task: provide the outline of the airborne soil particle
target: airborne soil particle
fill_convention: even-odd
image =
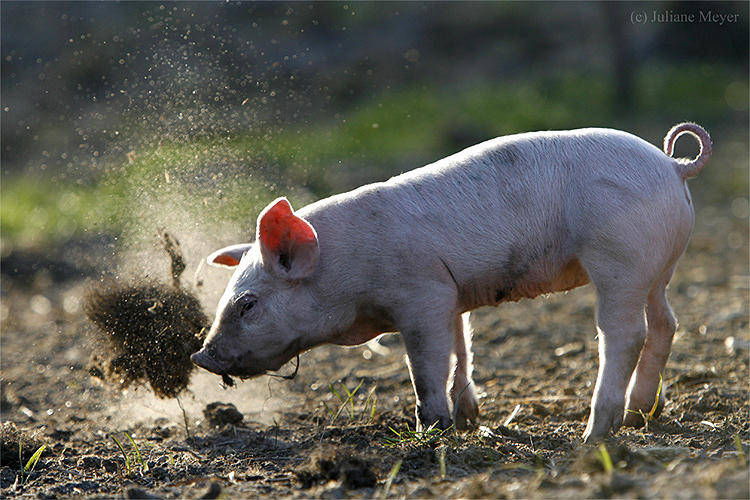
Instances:
[[[225,391],[215,376],[208,402],[235,395],[255,397],[254,391],[270,389],[283,403],[278,407],[242,415],[225,405],[228,417],[214,420],[198,411],[168,418],[144,412],[143,417],[117,422],[109,417],[129,396],[87,374],[93,326],[80,310],[62,306],[84,296],[86,285],[78,273],[51,273],[42,268],[22,281],[3,269],[3,303],[8,315],[2,323],[2,378],[0,406],[4,428],[35,439],[24,450],[48,444],[41,460],[21,490],[18,459],[7,454],[17,437],[4,443],[0,481],[3,496],[25,495],[43,498],[119,497],[196,498],[217,494],[232,498],[379,498],[393,466],[402,461],[387,497],[569,498],[574,497],[691,498],[748,498],[750,411],[748,399],[748,308],[747,263],[736,255],[747,255],[747,245],[735,253],[712,227],[720,216],[724,227],[748,237],[747,220],[733,218],[729,210],[717,211],[712,223],[699,217],[691,246],[679,265],[668,295],[680,323],[664,380],[667,403],[662,415],[643,429],[623,429],[601,444],[611,458],[612,470],[605,469],[601,447],[581,444],[598,363],[594,323],[595,296],[590,287],[477,312],[474,316],[475,379],[481,395],[479,429],[422,443],[395,438],[414,429],[414,399],[398,335],[382,339],[380,345],[352,348],[322,347],[301,356],[299,373],[293,381],[244,381]],[[343,386],[351,390],[363,382],[353,400],[343,403],[329,387],[344,395]],[[135,450],[121,431],[127,431],[136,442],[148,469],[135,458]],[[73,266],[52,252],[47,258],[58,270]],[[47,299],[50,307],[35,311],[28,306],[38,295]],[[180,396],[186,401],[203,389],[191,384]],[[129,459],[130,471],[112,436],[118,436]]]

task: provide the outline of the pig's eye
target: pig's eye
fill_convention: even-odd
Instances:
[[[240,298],[237,303],[240,318],[242,317],[247,313],[248,313],[255,307],[257,303],[257,299],[255,297],[246,295]]]

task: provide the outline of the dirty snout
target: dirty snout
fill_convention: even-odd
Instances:
[[[213,328],[201,349],[191,355],[191,361],[196,365],[218,375],[233,374],[239,375],[238,370],[242,364],[243,356],[239,354],[239,349],[228,347],[226,337],[215,333],[217,329]],[[257,373],[247,373],[246,375],[250,376]]]
[[[222,376],[229,375],[239,376],[243,378],[251,377],[265,373],[267,369],[259,364],[250,362],[249,356],[237,356],[223,357],[218,354],[216,348],[210,345],[206,345],[200,350],[191,355],[191,360],[194,364],[211,372]]]
[[[295,342],[274,355],[258,356],[249,351],[244,352],[238,355],[227,355],[227,350],[223,349],[215,343],[207,343],[198,351],[192,354],[190,359],[194,364],[211,372],[223,376],[230,375],[248,378],[264,374],[269,371],[276,371],[300,351]]]
[[[215,349],[213,347],[205,346],[198,351],[192,354],[190,358],[195,365],[217,374],[224,374],[230,367],[232,363],[221,362],[216,355]]]
[[[252,361],[252,352],[248,349],[238,340],[236,331],[239,327],[234,316],[219,313],[201,349],[191,355],[191,361],[196,365],[218,375],[239,375],[247,377],[264,373],[259,369],[255,370]]]

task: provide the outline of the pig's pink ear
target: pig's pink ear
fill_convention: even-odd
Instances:
[[[238,244],[223,248],[214,252],[206,258],[206,259],[209,264],[223,267],[234,267],[238,265],[242,257],[252,246],[252,244]]]
[[[275,271],[281,271],[286,278],[292,280],[302,279],[311,275],[316,266],[319,252],[317,236],[312,226],[306,221],[295,215],[289,202],[284,198],[279,198],[268,206],[259,216],[257,233],[263,262],[267,269]]]

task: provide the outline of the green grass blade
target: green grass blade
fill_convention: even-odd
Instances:
[[[372,406],[369,417],[369,421],[370,423],[374,421],[375,408],[377,403],[377,398],[373,399],[374,393],[378,386],[374,386],[369,395],[365,403],[364,407],[360,416],[360,419],[366,415],[367,409],[372,400]]]
[[[350,392],[346,386],[342,384],[342,385],[348,396],[348,401],[351,401],[355,395],[361,387],[364,381],[364,379],[363,378],[353,391]]]
[[[342,384],[348,396],[348,401],[351,407],[349,414],[350,423],[354,418],[355,414],[354,399],[353,399],[356,394],[361,387],[365,379],[361,379],[359,383],[354,390],[350,392],[346,386]]]
[[[399,471],[403,461],[403,459],[399,459],[394,465],[389,473],[381,495],[381,500],[386,498]]]
[[[606,473],[611,474],[614,470],[614,466],[610,455],[605,445],[601,443],[596,453],[596,457],[602,465]]]
[[[329,407],[325,401],[322,402],[324,406],[331,416],[335,418],[335,412]]]
[[[346,409],[347,398],[341,395],[335,388],[333,384],[329,384],[329,388],[334,395],[340,400],[341,405],[333,418],[332,418],[331,423],[332,425],[344,409]],[[351,420],[351,413],[347,408],[347,413],[349,413],[349,417]],[[344,386],[345,390],[347,388]]]
[[[654,403],[648,415],[649,418],[647,422],[653,419],[656,413],[659,403],[663,387],[663,379],[661,373],[659,375],[660,379]]]
[[[133,446],[135,450],[137,460],[141,465],[144,471],[144,472],[148,472],[149,468],[145,461],[143,459],[139,450],[139,448],[133,439],[128,432],[125,432],[126,437],[127,437]]]
[[[329,383],[329,388],[332,393],[337,396],[341,403],[345,403],[346,401],[346,399],[342,396],[339,393],[335,388],[334,385]]]
[[[340,415],[343,410],[346,409],[346,404],[344,403],[342,403],[339,407],[338,411],[336,413],[333,417],[331,421],[332,425],[335,422]]]
[[[736,451],[737,451],[740,462],[744,465],[747,465],[746,457],[739,434],[735,434],[733,438]]]
[[[23,470],[23,474],[28,474],[32,472],[36,466],[42,454],[48,445],[44,444],[39,447],[29,459],[26,464]]]
[[[439,449],[438,456],[440,471],[440,475],[443,480],[446,476],[446,451],[447,447],[442,445]]]
[[[114,436],[111,436],[123,455],[126,465],[126,470],[128,476],[131,472],[130,461],[122,445],[118,439]]]

